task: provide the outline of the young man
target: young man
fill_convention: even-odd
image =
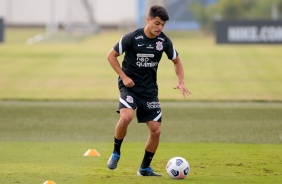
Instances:
[[[115,127],[114,142],[114,150],[107,163],[109,169],[116,169],[119,160],[121,155],[120,150],[121,145],[126,135],[128,126],[133,119],[135,110],[137,115],[138,123],[146,123],[149,130],[149,136],[145,145],[145,152],[143,160],[137,172],[137,175],[142,176],[161,176],[150,167],[150,164],[158,146],[160,137],[162,113],[158,97],[157,73],[158,65],[161,59],[163,52],[165,52],[167,56],[174,64],[175,71],[178,78],[178,83],[174,89],[180,89],[184,97],[188,96],[190,93],[184,83],[184,73],[182,63],[177,52],[174,48],[171,41],[162,31],[166,23],[169,19],[167,12],[163,7],[156,5],[150,8],[146,27],[124,35],[108,54],[107,59],[112,67],[118,75],[118,84],[120,92],[119,107],[120,118]],[[119,56],[126,52],[121,67],[117,58]]]

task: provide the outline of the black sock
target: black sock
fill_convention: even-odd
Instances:
[[[123,141],[123,139],[119,140],[115,138],[114,139],[114,152],[118,153],[120,156],[120,151],[121,145]]]
[[[140,167],[144,169],[145,168],[149,167],[155,153],[152,153],[145,150],[144,158],[143,159],[142,163]]]

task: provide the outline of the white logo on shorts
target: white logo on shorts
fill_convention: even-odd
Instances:
[[[160,105],[160,103],[158,102],[152,101],[154,102],[147,102],[147,107],[150,109],[157,109],[161,108]]]
[[[133,98],[131,96],[127,96],[126,101],[130,103],[133,103]]]

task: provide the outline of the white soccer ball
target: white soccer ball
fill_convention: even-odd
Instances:
[[[174,179],[183,179],[187,177],[189,173],[190,169],[189,163],[182,157],[172,157],[168,162],[166,166],[166,171],[169,176]]]

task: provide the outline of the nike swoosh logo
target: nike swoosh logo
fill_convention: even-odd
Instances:
[[[138,44],[138,47],[145,45],[143,44]]]

